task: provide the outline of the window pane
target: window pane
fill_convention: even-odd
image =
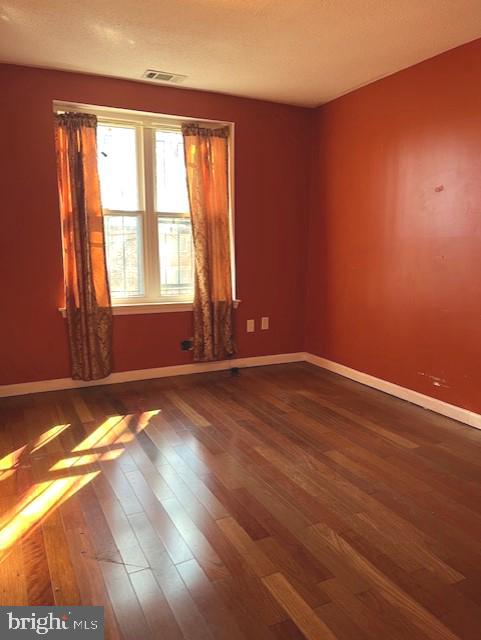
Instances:
[[[175,218],[171,219],[158,217],[158,226],[161,296],[193,296],[193,247],[191,225],[190,220]]]
[[[156,211],[168,213],[188,213],[189,209],[182,133],[178,132],[155,130],[156,184]]]
[[[141,222],[139,216],[110,216],[105,216],[105,236],[107,264],[111,294],[113,298],[136,296],[143,294],[141,262],[142,258],[141,247]]]
[[[122,211],[135,211],[139,209],[136,144],[136,130],[132,127],[118,127],[99,124],[97,130],[98,164],[101,190],[102,206],[107,209]]]

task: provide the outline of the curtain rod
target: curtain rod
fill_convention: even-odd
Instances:
[[[196,123],[210,128],[226,126],[234,126],[233,122],[183,116],[131,110],[120,108],[66,102],[57,100],[53,100],[53,113],[59,113],[69,111],[77,111],[94,114],[101,120],[106,121],[111,120],[113,124],[116,121],[130,122],[133,124],[142,124],[148,126],[170,126],[174,129],[179,129],[182,123]]]

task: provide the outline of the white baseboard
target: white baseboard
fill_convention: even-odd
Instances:
[[[235,367],[252,367],[305,361],[386,393],[466,424],[481,429],[481,415],[412,390],[304,351],[292,353],[241,358],[212,362],[178,365],[113,373],[106,378],[90,382],[78,381],[67,378],[56,379],[0,386],[0,397],[12,396],[104,385],[174,376],[225,370]]]
[[[475,413],[463,408],[445,402],[401,386],[359,371],[346,366],[309,353],[305,353],[305,360],[310,363],[386,393],[415,404],[473,427],[481,429],[481,414]]]
[[[81,381],[65,378],[6,385],[0,385],[0,397],[14,396],[44,392],[104,385],[157,378],[225,370],[236,367],[254,367],[303,361],[306,355],[302,352],[240,358],[211,362],[186,364],[146,369],[117,372],[101,380],[89,381]]]

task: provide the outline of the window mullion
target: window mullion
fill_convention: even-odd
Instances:
[[[157,220],[154,214],[155,205],[154,200],[154,130],[149,127],[143,127],[143,134],[144,187],[145,199],[144,236],[145,258],[144,256],[145,271],[145,294],[148,299],[157,299],[160,294],[159,261],[158,251],[157,228]]]

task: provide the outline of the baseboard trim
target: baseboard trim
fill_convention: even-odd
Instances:
[[[0,385],[0,397],[4,397],[22,395],[45,392],[105,385],[158,378],[193,374],[224,370],[236,367],[240,368],[247,367],[264,366],[302,361],[306,358],[303,352],[292,353],[240,358],[220,361],[169,366],[155,368],[117,372],[112,374],[104,379],[86,382],[65,378],[6,385]]]
[[[108,377],[101,380],[86,382],[65,378],[6,385],[0,385],[0,398],[4,397],[105,385],[167,377],[225,370],[235,367],[254,367],[305,361],[398,398],[402,399],[481,430],[481,414],[476,413],[362,372],[310,353],[302,352],[241,358],[212,362],[178,365],[113,373]]]
[[[481,429],[481,414],[473,412],[455,405],[450,404],[415,391],[359,371],[346,366],[315,355],[310,353],[305,353],[305,360],[310,363],[386,393],[415,404],[432,411],[479,429]]]

